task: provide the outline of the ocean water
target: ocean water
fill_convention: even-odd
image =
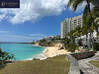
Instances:
[[[10,54],[14,54],[16,60],[26,60],[32,58],[36,58],[36,56],[42,53],[44,49],[44,47],[35,46],[31,44],[0,44],[0,49],[1,47],[3,51],[6,51],[10,53]]]

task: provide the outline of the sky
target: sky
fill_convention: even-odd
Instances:
[[[20,8],[10,9],[1,8],[0,11],[0,42],[30,42],[34,40],[38,40],[44,38],[42,37],[51,36],[60,35],[60,23],[66,18],[77,16],[82,14],[83,12],[83,8],[84,10],[85,3],[84,3],[79,7],[75,13],[72,11],[72,7],[68,8],[67,7],[68,0],[20,0]]]

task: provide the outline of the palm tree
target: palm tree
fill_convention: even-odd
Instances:
[[[87,3],[84,10],[83,17],[86,18],[86,15],[90,15],[91,20],[90,18],[92,25],[94,25],[97,32],[98,32],[98,29],[95,22],[94,21],[94,17],[92,16],[91,9],[91,5],[89,4],[93,4],[94,5],[93,9],[97,9],[95,10],[99,11],[98,8],[99,10],[99,5],[98,6],[97,1],[99,3],[99,1],[97,0],[69,0],[68,5],[66,6],[71,7],[72,7],[73,11],[76,11],[77,10],[77,6],[78,8],[81,3],[82,5],[84,1],[85,2]]]
[[[89,44],[88,44],[91,49],[91,45],[93,47],[94,40],[93,37],[93,33],[95,29],[95,27],[89,23],[88,23],[88,19],[86,23],[88,24],[85,24],[84,24],[82,28],[82,35],[86,35],[86,42],[89,42],[87,41],[88,35],[90,35],[90,40]],[[90,34],[88,34],[88,33],[89,33]]]
[[[79,37],[82,35],[82,28],[79,26],[78,25],[75,29],[74,36]]]
[[[69,36],[71,40],[70,39],[71,43],[74,43],[75,39],[74,40],[75,37],[74,32],[75,34],[75,30],[73,30],[69,32],[68,35]]]
[[[70,39],[65,37],[65,38],[62,39],[62,43],[64,48],[67,49],[67,45],[70,43]]]
[[[74,12],[77,10],[77,6],[78,8],[81,3],[82,5],[84,1],[85,2],[87,3],[84,10],[83,15],[83,23],[84,25],[82,29],[82,34],[84,35],[85,34],[86,35],[86,39],[87,41],[87,36],[89,32],[91,37],[94,29],[95,30],[96,30],[98,34],[98,30],[99,24],[97,24],[95,20],[96,20],[98,16],[99,19],[99,1],[97,0],[69,0],[68,5],[66,6],[71,7],[72,7],[72,8]],[[92,45],[89,46],[92,46],[93,44],[93,37],[91,39],[90,37],[91,43],[89,44],[92,44]],[[93,8],[91,8],[91,3],[93,6]]]

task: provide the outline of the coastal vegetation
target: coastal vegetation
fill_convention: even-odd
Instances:
[[[70,34],[69,32],[68,37],[64,38],[63,44],[65,48],[69,50],[69,49],[73,49],[70,51],[75,51],[78,45],[79,48],[79,46],[87,47],[89,49],[99,50],[98,46],[99,44],[98,42],[97,44],[94,40],[93,36],[93,32],[96,31],[98,35],[99,32],[98,31],[99,23],[98,25],[99,18],[98,20],[99,16],[99,5],[97,4],[98,2],[98,0],[69,0],[68,5],[66,6],[73,8],[71,9],[75,12],[79,6],[85,2],[86,4],[85,9],[84,7],[83,18],[83,26],[81,27],[79,26],[74,29],[75,30],[70,31]],[[82,44],[81,36],[83,36],[86,35],[86,43],[88,40],[88,35],[90,35],[90,39],[89,37],[90,42],[85,46]],[[75,44],[76,38],[80,38],[78,42],[76,43]],[[92,3],[93,7],[91,7],[91,5]]]
[[[31,61],[33,60],[29,61],[17,61],[13,63],[7,65],[7,66],[0,70],[0,74],[18,74],[16,73],[21,74],[68,74],[69,70],[69,68],[70,64],[65,55],[61,55],[63,56],[52,57],[54,58],[49,58],[45,60],[35,60]]]
[[[54,36],[56,37],[52,36],[54,37],[47,37],[42,39],[35,42],[34,44],[36,44],[36,43],[41,46],[55,46],[56,43],[60,43],[61,41],[60,36]]]
[[[98,60],[96,61],[92,61],[94,60],[88,62],[95,66],[99,68],[99,61]]]
[[[78,46],[71,41],[74,41],[69,38],[65,38],[63,39],[62,40],[63,48],[69,51],[74,52],[76,51],[74,50],[78,50]]]
[[[10,55],[8,52],[2,51],[1,47],[0,50],[0,65],[3,65],[7,63],[8,60],[10,63],[10,60],[14,59],[14,55]]]
[[[98,51],[99,49],[99,43],[94,43],[93,46],[94,50]]]
[[[83,49],[92,50],[90,49],[94,50],[98,50],[99,43],[95,42],[95,40],[93,36],[93,32],[96,31],[97,33],[97,37],[98,35],[98,30],[97,30],[99,26],[98,22],[99,20],[99,5],[96,3],[98,3],[97,0],[79,0],[81,1],[77,0],[69,0],[67,7],[71,7],[74,12],[75,12],[80,5],[84,3],[86,3],[86,5],[84,9],[83,13],[82,17],[83,15],[83,25],[82,27],[78,26],[73,30],[69,32],[66,38],[60,39],[60,38],[59,36],[51,37],[44,38],[40,40],[39,40],[35,43],[38,43],[38,45],[45,46],[55,46],[56,43],[62,43],[63,45],[62,49],[65,49],[69,51],[74,52],[77,50],[79,50],[80,47],[83,47]],[[86,44],[84,45],[82,41],[83,41],[81,37],[83,36],[87,36],[85,37],[86,39]],[[90,38],[87,37],[90,36]],[[79,38],[78,39],[78,40],[75,39]],[[93,6],[90,5],[92,4]],[[88,42],[89,41],[91,42]]]
[[[99,4],[98,0],[69,0],[68,5],[66,6],[71,7],[73,8],[71,9],[75,12],[80,5],[84,3],[86,3],[86,5],[84,9],[83,16],[84,21],[87,21],[89,22],[88,19],[90,20],[90,25],[93,25],[97,32],[98,30],[97,25],[96,21],[95,23],[96,18],[99,18],[99,7],[98,2]],[[92,3],[93,6],[91,6]],[[87,26],[88,24],[89,23],[86,24]],[[99,23],[98,26],[99,28]],[[95,14],[95,12],[96,12],[96,13]],[[86,20],[86,19],[87,19],[88,20]],[[85,23],[86,22],[84,22],[84,23]]]

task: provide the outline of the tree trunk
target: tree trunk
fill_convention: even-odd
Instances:
[[[85,0],[87,1],[87,5],[90,17],[91,17],[92,25],[94,25],[94,26],[96,30],[97,33],[98,31],[98,29],[95,22],[94,23],[94,19],[91,13],[90,7],[90,3],[89,0]]]
[[[93,33],[91,33],[92,45],[92,50],[94,46],[93,47],[94,41]]]
[[[86,44],[88,47],[87,40],[88,37],[86,33]]]

